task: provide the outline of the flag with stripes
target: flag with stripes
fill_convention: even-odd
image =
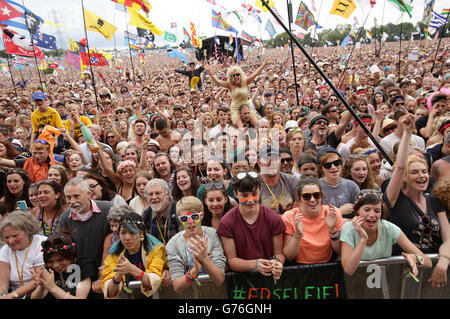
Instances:
[[[441,15],[445,16],[450,14],[450,8],[446,8],[448,9],[443,9],[442,13],[441,14]]]
[[[245,44],[251,44],[254,40],[256,38],[250,35],[244,31],[241,32],[242,42]]]
[[[269,34],[272,38],[276,35],[276,32],[274,27],[270,20],[268,19],[266,24],[265,29]]]
[[[372,33],[368,30],[366,30],[366,37],[371,40],[372,40],[373,36],[372,38]]]
[[[295,19],[295,24],[302,28],[306,30],[310,27],[316,24],[315,18],[314,17],[312,13],[303,1],[301,1],[299,7],[297,14],[296,21]]]
[[[171,28],[176,28],[177,26],[176,22],[172,22],[171,24]]]
[[[188,41],[190,41],[190,36],[187,30],[183,27],[183,34]]]
[[[438,14],[432,10],[431,13],[430,24],[428,25],[432,28],[438,29],[445,24],[446,20],[446,18]]]

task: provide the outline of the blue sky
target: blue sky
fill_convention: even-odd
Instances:
[[[225,11],[219,7],[214,7],[205,0],[149,0],[153,7],[149,14],[149,19],[162,30],[166,30],[176,34],[178,39],[182,41],[182,31],[184,26],[189,32],[190,20],[194,23],[197,30],[197,34],[202,36],[227,35],[229,33],[211,27],[211,9]],[[47,21],[62,24],[68,27],[54,27],[46,24],[41,28],[42,32],[57,36],[57,47],[67,48],[67,38],[70,37],[75,40],[85,37],[82,17],[81,0],[24,0],[25,6]],[[320,25],[326,28],[332,28],[339,24],[353,23],[355,15],[361,26],[369,13],[365,28],[373,27],[375,16],[380,24],[383,19],[384,24],[390,23],[399,23],[401,19],[401,12],[397,10],[386,0],[378,0],[374,8],[370,10],[369,0],[355,1],[358,7],[347,20],[329,13],[333,4],[333,0],[314,0],[315,6],[318,12],[313,12]],[[117,27],[115,35],[116,47],[124,48],[124,33],[128,19],[124,13],[115,9],[115,3],[109,0],[84,0],[84,6],[88,9]],[[231,25],[240,31],[244,30],[251,35],[268,39],[270,35],[263,29],[271,13],[260,13],[263,23],[259,24],[244,12],[240,10],[239,14],[244,18],[244,24],[240,24],[238,18],[230,14],[226,19]],[[90,45],[100,48],[114,48],[114,39],[107,40],[99,33],[87,31]],[[415,24],[422,19],[425,0],[414,0],[412,4],[413,8],[413,19],[403,14],[403,21]],[[254,6],[255,0],[215,0],[229,11],[237,9],[242,10],[241,3],[245,2]],[[286,0],[274,0],[275,6],[285,22],[287,20],[287,11]],[[445,6],[450,7],[450,1],[436,0],[435,11],[440,13]],[[292,0],[294,19],[297,12],[300,0]],[[294,34],[298,31],[305,32],[292,23]],[[279,32],[283,32],[283,28],[274,23],[275,29]],[[176,22],[178,27],[174,29],[170,28],[170,22]],[[136,27],[128,26],[129,32],[136,33]],[[312,0],[303,0],[311,8]],[[158,43],[164,43],[163,38],[156,37]],[[385,7],[383,18],[383,6]]]

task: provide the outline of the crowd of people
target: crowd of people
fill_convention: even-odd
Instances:
[[[348,61],[348,67],[341,61],[350,48],[331,47],[313,48],[312,57],[337,89],[337,94],[298,51],[295,56],[296,80],[289,49],[284,48],[247,51],[244,61],[236,62],[232,57],[197,61],[191,53],[191,62],[186,65],[155,51],[143,65],[133,68],[126,60],[97,70],[80,73],[69,67],[40,83],[31,68],[23,72],[30,78],[27,87],[11,89],[10,79],[3,75],[0,105],[0,299],[150,298],[162,285],[180,293],[205,273],[218,287],[225,281],[225,271],[244,272],[255,271],[278,280],[287,264],[313,264],[340,261],[346,274],[353,275],[360,262],[402,255],[411,268],[411,275],[417,275],[420,267],[433,268],[426,284],[436,288],[446,287],[450,257],[450,163],[450,58],[448,44],[436,52],[436,43],[429,43],[426,55],[423,40],[410,43],[420,50],[419,60],[408,60],[407,51],[397,61],[398,45],[387,43],[376,55],[372,46],[362,45]],[[341,99],[345,99],[365,125],[367,132],[347,109]],[[433,263],[426,254],[440,254]],[[129,283],[139,281],[139,289]],[[386,158],[376,145],[383,147]]]

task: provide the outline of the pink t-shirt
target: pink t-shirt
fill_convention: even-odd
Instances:
[[[320,215],[313,219],[303,216],[302,220],[304,228],[304,235],[301,240],[299,250],[295,260],[298,263],[310,264],[317,263],[325,263],[329,261],[332,255],[332,243],[330,237],[328,228],[325,224],[324,217],[325,211],[330,208],[326,205],[322,205],[322,209]],[[286,226],[285,234],[293,235],[295,231],[294,220],[295,214],[300,213],[300,209],[298,207],[285,212],[282,216],[283,221]],[[340,230],[343,224],[341,212],[337,209],[337,218],[336,229]]]
[[[237,257],[248,260],[261,258],[268,259],[273,255],[273,244],[272,237],[285,231],[285,226],[279,214],[260,204],[260,212],[256,221],[250,226],[242,217],[238,206],[232,209],[223,216],[217,230],[218,235],[234,239]]]

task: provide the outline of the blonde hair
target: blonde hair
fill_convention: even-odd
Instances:
[[[238,66],[231,66],[227,71],[227,78],[229,82],[231,82],[232,76],[232,74],[239,73],[240,75],[241,83],[241,87],[245,87],[247,84],[247,77],[243,70]]]
[[[180,199],[176,205],[176,213],[179,214],[181,210],[182,211],[195,213],[199,213],[204,211],[203,204],[201,200],[196,197],[192,196],[185,196]]]

